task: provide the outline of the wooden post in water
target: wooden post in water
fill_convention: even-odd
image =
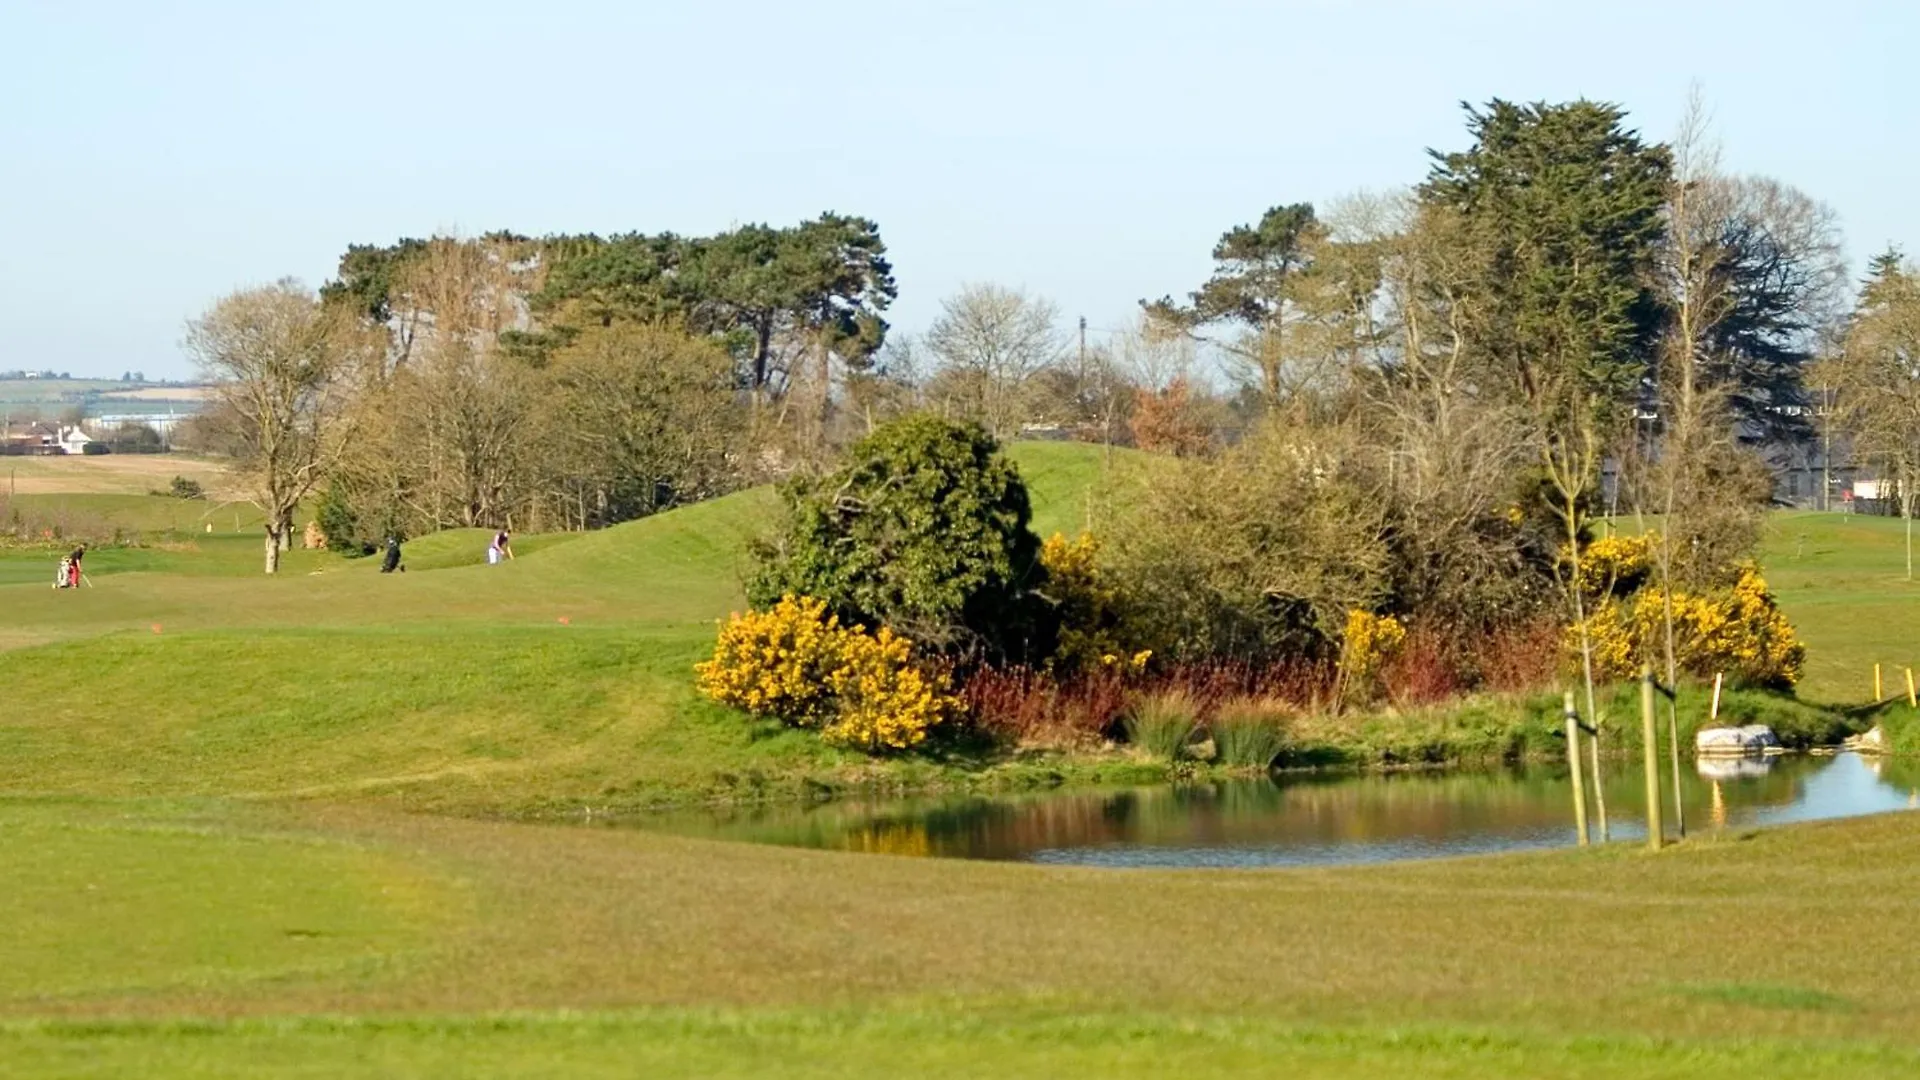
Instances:
[[[1600,844],[1610,843],[1609,819],[1606,805],[1600,764],[1602,739],[1600,717],[1596,715],[1589,718],[1592,734],[1588,744],[1593,788],[1594,810],[1597,821],[1597,833]]]
[[[1568,757],[1578,843],[1582,847],[1588,846],[1590,842],[1580,747],[1580,729],[1573,691],[1567,691],[1564,696],[1564,712]]]
[[[1658,851],[1664,844],[1658,754],[1658,736],[1655,715],[1655,682],[1650,664],[1643,663],[1641,670],[1641,706],[1643,734],[1643,753],[1647,807],[1646,816],[1649,848]]]
[[[1675,801],[1675,812],[1677,836],[1683,840],[1686,835],[1686,821],[1682,795],[1679,742],[1677,729],[1676,704],[1670,700],[1668,708],[1670,761],[1672,783]]]

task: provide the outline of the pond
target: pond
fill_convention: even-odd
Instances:
[[[1473,770],[1328,774],[1280,774],[1267,778],[1130,789],[1012,796],[828,802],[665,813],[634,822],[644,827],[703,837],[863,852],[1119,867],[1254,867],[1350,864],[1570,846],[1575,842],[1567,771],[1564,764]],[[1826,757],[1799,755],[1681,763],[1688,830],[1738,829],[1903,810],[1920,806],[1920,769],[1844,753]],[[1607,770],[1606,796],[1614,841],[1644,837],[1642,776],[1637,762],[1620,761]],[[1663,794],[1671,801],[1671,776],[1662,771]]]

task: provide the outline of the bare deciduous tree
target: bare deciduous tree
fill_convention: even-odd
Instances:
[[[289,542],[293,511],[338,458],[351,433],[344,414],[343,376],[369,341],[363,330],[323,309],[316,296],[295,281],[284,280],[272,286],[238,291],[215,303],[203,316],[189,323],[185,345],[206,379],[213,383],[215,404],[229,419],[238,464],[266,518],[265,573],[277,573],[281,549]]]
[[[1831,367],[1843,422],[1854,438],[1857,455],[1893,473],[1906,522],[1906,577],[1914,576],[1912,525],[1920,483],[1920,270],[1891,251],[1875,259],[1841,352]]]
[[[677,504],[726,492],[729,455],[737,446],[741,416],[733,401],[732,360],[721,346],[665,327],[626,324],[589,330],[555,355],[547,376],[550,391],[541,395],[540,428],[554,455],[551,464],[559,467],[553,486],[569,488],[582,528],[638,517]]]
[[[1058,325],[1058,309],[1049,301],[993,284],[973,284],[943,302],[941,315],[928,330],[924,344],[942,366],[932,394],[949,400],[957,411],[980,421],[996,438],[1012,436],[1033,416],[1033,381],[1039,372],[1060,360],[1064,351]]]

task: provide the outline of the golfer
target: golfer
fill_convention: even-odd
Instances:
[[[504,559],[512,559],[513,555],[510,544],[510,534],[508,530],[502,528],[494,537],[489,547],[487,557],[489,565],[499,564]]]

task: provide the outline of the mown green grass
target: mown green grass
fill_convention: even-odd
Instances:
[[[0,925],[0,1003],[22,1008],[80,993],[192,993],[330,971],[353,965],[391,964],[429,940],[431,928],[460,916],[465,898],[444,882],[429,882],[396,856],[306,835],[238,834],[227,827],[222,807],[164,812],[90,804],[0,801],[0,893],[6,915]]]
[[[7,904],[36,914],[23,937],[50,945],[55,973],[0,1001],[0,1054],[20,1075],[70,1075],[81,1061],[160,1075],[343,1073],[512,1075],[610,1071],[637,1060],[694,1074],[762,1067],[780,1075],[881,1075],[909,1063],[934,1071],[1243,1073],[1259,1058],[1341,1076],[1397,1067],[1442,1075],[1673,1075],[1735,1065],[1758,1076],[1912,1069],[1920,987],[1910,978],[1920,947],[1888,929],[1920,917],[1920,834],[1895,817],[1702,839],[1654,857],[1632,848],[1287,872],[1130,872],[845,854],[688,840],[627,829],[521,825],[402,815],[345,806],[217,804],[221,809],[123,801],[0,804],[10,852],[25,868],[81,864],[66,872],[21,871],[8,881]],[[172,848],[128,864],[88,852],[106,816],[113,831],[204,840],[204,853],[167,873]],[[114,913],[87,906],[80,882],[108,882],[122,904]],[[1766,947],[1710,927],[1767,927]]]
[[[1908,665],[1920,670],[1920,581],[1906,578],[1903,523],[1899,519],[1828,513],[1780,513],[1769,519],[1762,556],[1764,575],[1807,646],[1809,655],[1799,693],[1810,700],[1835,703],[1866,703],[1872,696],[1872,665],[1883,664],[1883,696],[1905,695],[1903,671]]]
[[[432,810],[572,816],[671,797],[785,795],[866,781],[912,783],[967,762],[875,766],[698,702],[689,675],[720,617],[740,605],[744,540],[772,526],[778,504],[760,490],[578,538],[516,538],[517,560],[484,567],[484,532],[452,532],[407,544],[408,574],[379,575],[376,561],[296,551],[279,579],[258,577],[259,537],[242,531],[90,555],[93,589],[52,591],[48,552],[0,555],[0,614],[0,902],[0,1059],[9,1075],[1196,1075],[1294,1071],[1320,1075],[1906,1075],[1920,1046],[1920,946],[1897,930],[1920,918],[1920,833],[1897,817],[1702,838],[1655,857],[1624,848],[1390,866],[1273,872],[1128,872],[842,854],[711,842],[638,832],[403,812]],[[1864,664],[1919,661],[1896,523],[1810,514],[1777,518],[1768,536],[1767,572],[1809,645],[1808,697],[1861,702]],[[1044,531],[1078,529],[1126,479],[1084,446],[1018,446]],[[1510,716],[1493,704],[1378,729],[1378,741],[1506,737]],[[1763,706],[1734,695],[1728,713]]]
[[[1634,1037],[1524,1036],[1445,1027],[1305,1028],[1254,1018],[1108,1014],[1035,1015],[1017,1010],[892,1009],[836,1011],[671,1011],[577,1015],[568,1013],[411,1020],[312,1019],[218,1023],[0,1025],[0,1052],[27,1074],[114,1078],[133,1072],[183,1077],[228,1076],[239,1065],[256,1078],[336,1075],[345,1069],[385,1077],[780,1077],[784,1078],[1078,1076],[1123,1077],[1293,1075],[1370,1078],[1412,1068],[1425,1077],[1505,1075],[1675,1078],[1717,1074],[1874,1077],[1905,1077],[1920,1069],[1920,1055],[1905,1047],[1847,1042],[1792,1043],[1774,1039],[1682,1042]]]

